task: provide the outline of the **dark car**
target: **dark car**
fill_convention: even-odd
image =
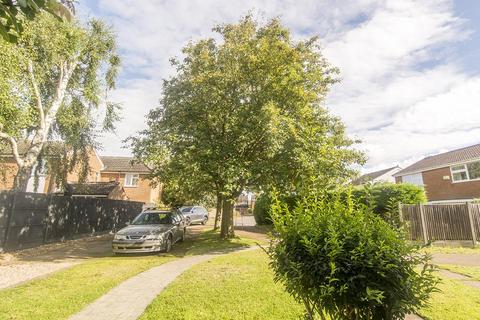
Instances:
[[[179,241],[183,241],[186,233],[185,223],[183,215],[177,210],[148,210],[141,213],[126,227],[120,230],[116,233],[112,242],[113,253],[128,253],[151,252],[164,251],[169,252],[174,244]]]

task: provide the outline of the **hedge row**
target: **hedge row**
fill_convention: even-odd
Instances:
[[[379,183],[381,184],[367,185],[354,187],[352,191],[352,195],[356,203],[363,204],[371,207],[374,212],[392,225],[399,225],[398,203],[409,204],[425,203],[427,200],[425,192],[422,187],[411,184],[404,183],[400,184],[388,183]],[[257,199],[253,213],[257,224],[271,224],[270,214],[271,200],[268,194],[262,194]],[[282,202],[286,203],[293,209],[297,199],[293,196],[283,197]]]

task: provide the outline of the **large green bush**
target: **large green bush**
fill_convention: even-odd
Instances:
[[[350,192],[356,203],[370,206],[376,214],[392,225],[399,226],[400,222],[398,206],[399,203],[406,204],[414,204],[425,203],[427,200],[425,190],[421,187],[416,185],[405,183],[400,184],[388,183],[382,183],[378,184],[357,186]],[[268,194],[264,193],[257,198],[253,213],[257,224],[272,224],[270,216],[271,198]],[[280,197],[283,202],[287,203],[290,209],[294,207],[297,197],[292,195],[290,196],[282,196]],[[346,195],[341,196],[345,200]]]
[[[401,232],[393,228],[377,215],[372,212],[371,207],[354,203],[348,192],[324,195],[316,193],[298,197],[297,203],[292,210],[289,205],[277,200],[272,204],[271,215],[275,229],[276,238],[271,243],[269,253],[276,280],[282,282],[288,292],[305,305],[307,318],[312,320],[317,314],[323,319],[328,316],[332,319],[403,319],[406,314],[414,312],[426,304],[429,294],[435,290],[436,279],[433,274],[434,268],[429,262],[429,257],[418,253],[416,248],[406,242]]]
[[[253,213],[257,225],[271,224],[272,223],[270,217],[270,211],[269,213],[271,203],[270,198],[267,194],[264,193],[257,197],[254,208]]]
[[[400,222],[398,206],[399,203],[406,204],[412,204],[425,203],[427,200],[424,188],[416,185],[405,183],[400,184],[390,183],[378,183],[380,184],[366,185],[355,187],[352,191],[353,198],[359,203],[371,206],[374,212],[392,225],[398,226]]]
[[[270,214],[272,199],[270,195],[266,193],[262,193],[261,195],[257,197],[254,208],[253,213],[255,220],[258,225],[273,224],[271,219]],[[284,195],[280,197],[284,203],[285,203],[290,207],[288,208],[293,208],[296,202],[296,196],[292,195]]]

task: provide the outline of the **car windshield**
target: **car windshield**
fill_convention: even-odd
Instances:
[[[132,221],[131,225],[140,225],[161,224],[172,224],[172,213],[170,212],[144,212],[140,214]]]
[[[192,209],[194,207],[185,207],[181,209],[181,212],[184,213],[189,213]]]

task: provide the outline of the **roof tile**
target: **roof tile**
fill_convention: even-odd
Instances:
[[[135,162],[132,157],[107,156],[101,156],[100,158],[104,165],[104,169],[101,171],[108,172],[125,172],[146,173],[150,173],[151,170],[144,164],[140,162]]]

